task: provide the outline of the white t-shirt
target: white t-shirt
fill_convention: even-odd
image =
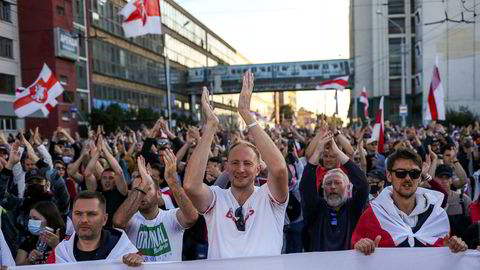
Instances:
[[[125,231],[130,240],[144,257],[144,262],[161,261],[182,261],[182,252],[184,228],[180,224],[175,213],[179,210],[175,209],[165,211],[160,209],[160,210],[156,218],[152,220],[146,220],[140,212],[135,213]]]
[[[236,226],[235,221],[235,211],[239,206],[230,189],[225,190],[215,186],[210,187],[213,193],[213,201],[211,205],[204,214],[206,221],[208,232],[208,259],[260,256],[280,255],[283,242],[283,232],[285,213],[288,202],[281,204],[274,199],[269,190],[267,184],[260,187],[256,187],[254,192],[243,205],[243,214],[245,221],[245,231],[239,231]]]

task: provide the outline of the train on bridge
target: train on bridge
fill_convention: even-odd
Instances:
[[[353,74],[353,62],[349,59],[340,59],[336,60],[327,60],[278,63],[258,64],[242,65],[220,66],[205,68],[191,68],[188,72],[188,83],[199,83],[213,80],[216,75],[220,75],[222,81],[241,81],[245,72],[250,69],[255,75],[255,79],[306,79],[328,79],[333,77],[344,76]]]

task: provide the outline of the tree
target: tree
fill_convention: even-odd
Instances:
[[[281,105],[279,111],[280,117],[280,121],[278,122],[282,123],[284,119],[292,119],[295,114],[295,112],[292,108],[290,104],[284,104],[286,105]],[[273,112],[271,119],[276,119],[276,114],[277,113]]]
[[[458,110],[459,111],[452,109],[447,109],[446,115],[446,119],[445,124],[448,126],[452,124],[456,126],[467,126],[472,124],[476,121],[478,121],[479,116],[473,113],[473,112],[469,110],[468,106],[460,106]]]

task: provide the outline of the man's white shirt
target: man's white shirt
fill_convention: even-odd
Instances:
[[[144,262],[161,261],[181,261],[182,259],[183,235],[185,230],[178,221],[176,213],[180,209],[174,209],[166,211],[160,210],[156,218],[152,220],[146,220],[140,212],[135,213],[125,231],[127,233],[128,237],[144,257]]]
[[[242,207],[245,224],[245,231],[239,231],[236,226],[235,210],[240,206],[230,189],[222,189],[216,186],[211,186],[210,188],[213,194],[213,202],[204,214],[208,231],[208,259],[243,257],[280,255],[283,242],[283,232],[285,213],[288,202],[280,203],[275,200],[270,192],[267,183],[260,187],[255,187],[254,193],[249,197]]]

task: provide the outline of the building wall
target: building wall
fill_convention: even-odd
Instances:
[[[16,117],[12,106],[15,96],[15,89],[21,86],[21,66],[18,29],[18,11],[16,3],[16,0],[12,0],[10,1],[0,1],[2,16],[0,16],[0,37],[10,40],[12,45],[11,52],[12,53],[11,57],[4,57],[0,56],[0,73],[2,77],[0,85],[0,130],[8,132],[13,132],[17,129],[24,128],[24,120]],[[6,11],[4,14],[2,9],[9,9],[10,12]]]
[[[52,71],[57,80],[62,79],[68,83],[63,85],[65,91],[63,95],[57,98],[59,104],[49,113],[48,118],[42,117],[26,117],[26,129],[32,129],[38,126],[42,135],[50,136],[57,127],[61,126],[71,131],[76,131],[77,125],[77,121],[71,118],[69,111],[75,102],[76,80],[76,75],[75,62],[71,60],[62,59],[55,56],[54,39],[54,27],[60,27],[68,32],[73,30],[72,1],[53,0],[51,1],[19,1],[18,6],[19,26],[22,75],[22,85],[27,86],[35,82],[45,62]]]
[[[438,58],[438,64],[447,108],[453,108],[457,109],[461,106],[467,106],[476,113],[480,115],[480,24],[477,16],[475,23],[465,23],[445,22],[429,25],[424,25],[433,22],[440,22],[446,19],[445,13],[449,14],[449,19],[459,21],[462,19],[462,12],[465,21],[474,21],[474,13],[467,10],[475,6],[475,10],[476,14],[480,14],[480,6],[478,1],[468,0],[465,2],[466,10],[461,4],[454,1],[448,1],[445,4],[422,0],[419,11],[421,22],[423,24],[421,34],[417,39],[417,46],[421,47],[421,51],[419,56],[423,72],[421,74],[422,79],[423,97],[424,105],[428,97],[428,92],[436,59]]]

